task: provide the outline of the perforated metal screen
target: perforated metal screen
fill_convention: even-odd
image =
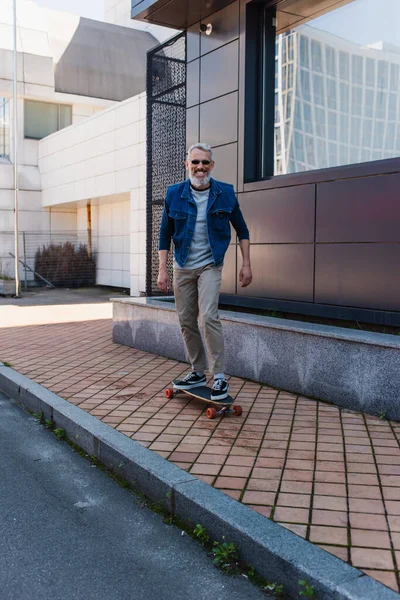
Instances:
[[[169,185],[183,180],[185,176],[184,161],[186,146],[186,34],[182,33],[148,53],[147,58],[147,256],[146,295],[161,294],[157,288],[158,260],[158,238],[166,190]],[[168,267],[172,282],[172,251],[169,257]]]

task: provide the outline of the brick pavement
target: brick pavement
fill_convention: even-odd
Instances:
[[[357,413],[238,378],[230,377],[230,392],[243,407],[243,416],[211,420],[205,417],[204,405],[182,395],[167,401],[164,391],[171,380],[188,371],[185,364],[116,344],[111,341],[111,320],[18,327],[0,329],[0,360],[9,362],[15,369],[210,484],[262,514],[355,566],[399,592],[400,538],[400,424]]]

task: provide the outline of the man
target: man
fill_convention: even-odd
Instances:
[[[161,291],[167,292],[170,284],[167,269],[167,259],[172,237],[174,244],[174,290],[176,307],[185,344],[193,371],[174,385],[179,389],[189,389],[206,385],[206,356],[198,325],[199,315],[204,326],[204,332],[209,358],[209,370],[215,375],[210,399],[219,401],[227,398],[229,386],[225,377],[224,346],[222,328],[218,313],[218,307],[223,261],[231,239],[230,223],[237,232],[242,258],[242,266],[239,276],[240,285],[245,288],[252,280],[249,234],[232,185],[214,180],[210,177],[214,166],[212,147],[198,142],[189,148],[185,165],[190,178],[184,182],[169,186],[166,196],[159,238],[159,265],[158,286]]]

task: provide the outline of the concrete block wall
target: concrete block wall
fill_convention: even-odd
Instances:
[[[98,284],[131,288],[131,294],[136,296],[145,291],[146,203],[146,94],[140,94],[46,138],[39,143],[39,165],[42,178],[42,190],[43,207],[76,206],[78,211],[77,229],[83,231],[87,228],[86,204],[90,202],[92,209],[92,229],[98,257]]]
[[[97,200],[98,205],[94,199],[91,204],[92,237],[92,241],[95,252],[97,267],[96,280],[98,285],[108,285],[129,288],[130,284],[130,194],[122,194],[117,197],[104,198]],[[77,212],[77,228],[79,232],[87,231],[87,206],[79,206]]]

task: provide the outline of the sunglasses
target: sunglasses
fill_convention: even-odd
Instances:
[[[195,165],[199,165],[200,163],[206,166],[210,165],[211,161],[207,160],[203,160],[193,159],[195,160],[190,160],[191,164]]]

